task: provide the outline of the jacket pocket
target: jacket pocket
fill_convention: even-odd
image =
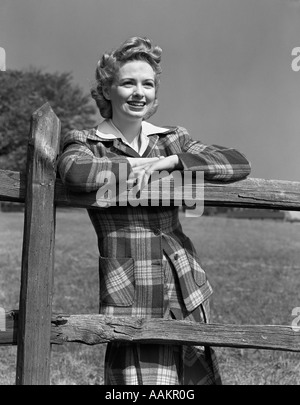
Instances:
[[[131,306],[133,302],[134,298],[135,285],[134,284],[134,262],[133,258],[109,258],[100,256],[99,259],[100,292],[100,301],[107,304],[115,306]]]
[[[187,257],[188,257],[189,263],[193,274],[194,280],[198,286],[201,286],[206,283],[207,279],[206,274],[202,267],[201,268],[200,260],[197,255],[196,251],[191,241],[187,236],[184,241],[184,245]]]
[[[193,266],[192,264],[194,280],[198,286],[201,286],[205,284],[207,279],[206,277],[206,273],[205,272],[195,258],[193,258]]]

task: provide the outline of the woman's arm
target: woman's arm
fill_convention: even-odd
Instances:
[[[177,130],[182,152],[177,154],[180,162],[184,170],[203,171],[204,173],[204,178],[208,180],[229,181],[235,181],[240,180],[248,176],[251,171],[251,165],[246,156],[234,148],[230,148],[214,145],[206,145],[199,141],[193,140],[185,128],[179,127]]]
[[[125,156],[106,156],[104,146],[103,148],[103,157],[100,150],[99,156],[96,156],[88,145],[86,131],[71,130],[64,138],[63,151],[58,160],[58,171],[63,182],[70,191],[77,192],[87,192],[96,191],[108,181],[112,181],[119,182],[119,177],[125,173],[130,174],[132,170],[131,166]],[[122,169],[120,172],[120,164],[122,164]]]
[[[185,128],[178,127],[176,131],[176,137],[173,142],[180,142],[181,150],[178,154],[171,155],[150,164],[141,165],[134,167],[131,176],[137,178],[140,188],[143,189],[148,182],[151,175],[154,171],[160,171],[165,170],[170,172],[176,170],[203,171],[205,180],[230,181],[238,181],[248,176],[251,171],[251,166],[245,155],[233,148],[229,148],[213,145],[209,146],[204,144],[200,141],[194,141],[190,136]]]

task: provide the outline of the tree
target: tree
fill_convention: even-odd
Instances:
[[[45,73],[38,69],[31,68],[27,71],[9,70],[0,74],[0,168],[4,169],[24,171],[26,167],[27,145],[28,136],[30,128],[30,118],[33,112],[47,102],[49,103],[60,120],[62,133],[74,128],[79,129],[91,127],[95,125],[94,116],[96,113],[96,108],[90,103],[92,98],[88,95],[84,95],[82,89],[78,86],[73,84],[72,73]]]

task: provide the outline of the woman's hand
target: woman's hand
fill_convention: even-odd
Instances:
[[[127,158],[131,166],[132,170],[127,181],[127,184],[130,188],[139,184],[141,184],[141,180],[143,177],[145,173],[145,169],[149,167],[154,163],[165,157],[152,157],[150,158]],[[139,186],[137,191],[141,190]]]
[[[177,155],[171,155],[167,157],[154,158],[134,158],[131,160],[136,160],[132,166],[133,170],[128,180],[128,184],[135,184],[136,190],[141,191],[148,183],[149,179],[151,175],[154,171],[161,171],[165,170],[168,171],[172,171],[180,167],[179,159]],[[148,159],[148,163],[146,160]]]
[[[140,157],[142,158],[127,158],[132,168],[136,168],[140,167],[141,168],[153,163],[165,157],[158,157],[144,158]]]

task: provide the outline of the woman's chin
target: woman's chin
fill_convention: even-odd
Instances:
[[[148,111],[149,110],[137,111],[132,111],[131,109],[131,111],[127,113],[128,117],[131,117],[137,119],[143,119],[147,113]]]

